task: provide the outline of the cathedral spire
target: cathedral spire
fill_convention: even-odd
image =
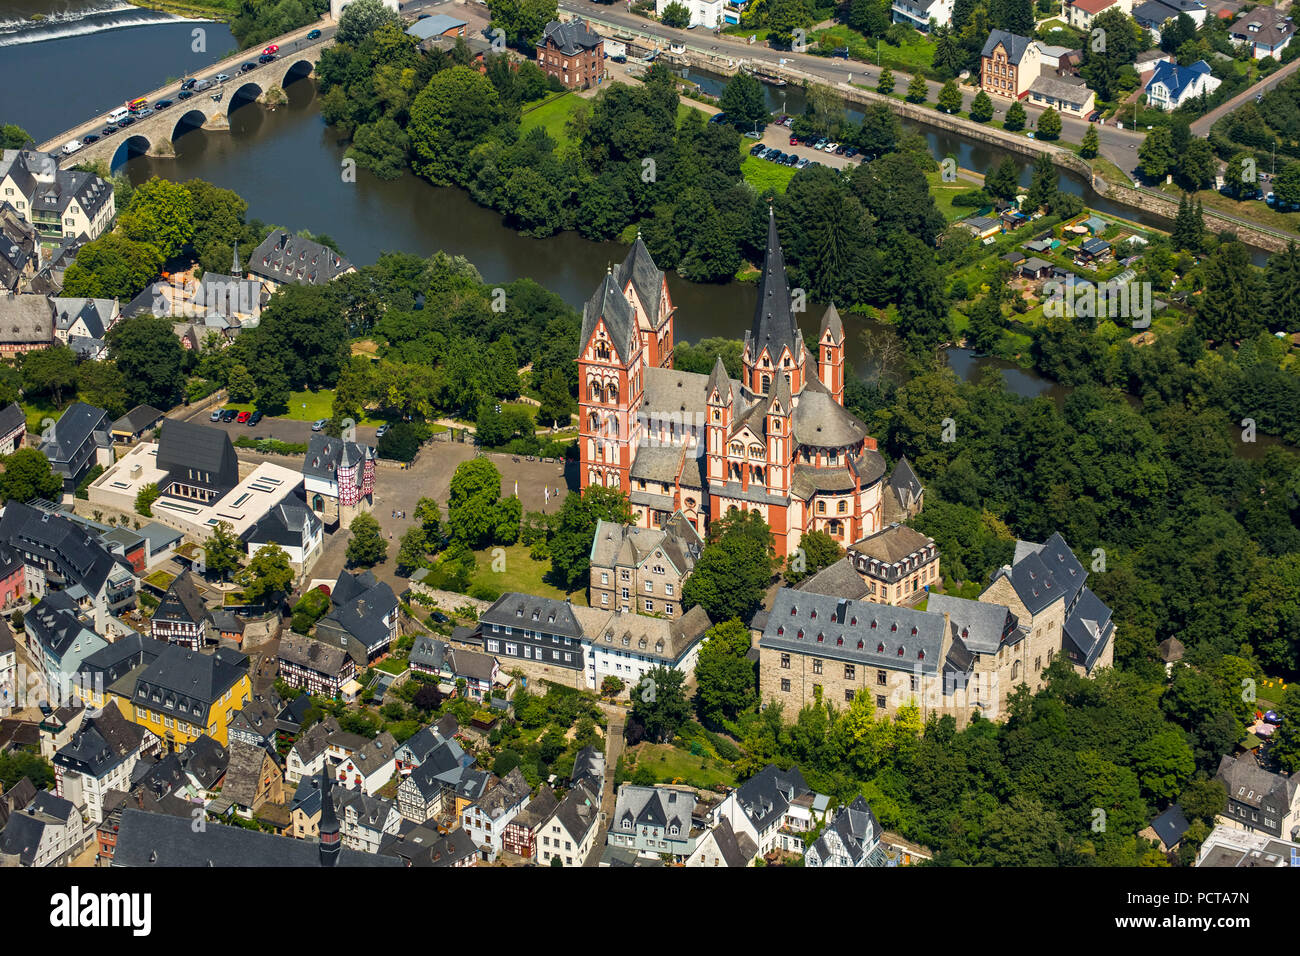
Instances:
[[[773,211],[769,206],[769,224],[763,268],[758,287],[758,299],[751,334],[752,355],[756,357],[766,348],[774,362],[778,360],[784,348],[789,348],[791,356],[798,360],[800,335],[791,308],[791,298],[784,259]]]
[[[236,239],[234,245],[231,272],[231,276],[238,278],[242,273],[238,253],[238,243]]]

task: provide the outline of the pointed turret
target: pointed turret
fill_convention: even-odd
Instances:
[[[241,267],[238,254],[238,241],[236,240],[234,244],[232,262],[231,273],[232,277],[239,277],[242,273]]]
[[[731,389],[731,383],[724,364],[720,356],[717,356],[714,367],[707,382],[705,391],[706,397],[711,397],[716,390],[723,404],[730,404],[732,400]]]
[[[822,320],[818,341],[818,378],[837,403],[843,406],[844,400],[845,376],[845,356],[843,324],[833,302],[827,310]]]
[[[319,827],[320,854],[321,866],[332,867],[336,865],[341,849],[340,830],[336,815],[331,791],[332,787],[332,779],[329,769],[328,759],[325,759],[321,774],[322,806]]]
[[[819,333],[819,341],[825,343],[829,332],[834,344],[841,344],[844,340],[844,333],[842,321],[835,306],[832,301],[823,317]]]

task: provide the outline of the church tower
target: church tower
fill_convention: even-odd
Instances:
[[[828,307],[821,324],[818,342],[818,373],[820,381],[838,404],[844,406],[845,368],[844,332],[842,322],[833,303]]]
[[[580,484],[583,489],[594,484],[630,491],[630,468],[640,436],[638,417],[643,395],[643,341],[633,309],[610,269],[584,308],[579,351]]]
[[[744,387],[753,396],[770,394],[777,379],[785,379],[793,396],[802,392],[805,384],[806,350],[794,316],[784,260],[773,212],[769,208],[769,225],[763,270],[759,283],[757,304],[752,329],[746,333],[742,358],[744,366]]]
[[[670,296],[664,272],[658,268],[642,240],[639,232],[625,260],[615,271],[618,284],[631,307],[642,342],[642,362],[648,367],[672,368],[673,363],[674,337],[673,320],[675,309]]]
[[[732,428],[735,402],[731,382],[719,355],[706,387],[706,394],[708,421],[706,431],[706,474],[708,482],[722,483],[726,481],[727,461],[726,452],[728,439]]]

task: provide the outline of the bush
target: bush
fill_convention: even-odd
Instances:
[[[406,462],[412,461],[415,457],[422,441],[428,438],[432,433],[430,426],[406,422],[400,422],[391,426],[378,443],[377,450],[379,457]]]
[[[155,502],[160,495],[160,491],[156,483],[150,482],[141,488],[136,498],[135,509],[141,516],[152,517],[151,505]]]
[[[102,465],[95,464],[88,472],[76,488],[75,495],[78,499],[88,500],[88,488],[105,470]]]

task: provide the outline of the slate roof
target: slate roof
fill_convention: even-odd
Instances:
[[[253,809],[259,792],[263,765],[269,756],[263,748],[238,740],[232,740],[228,748],[229,758],[221,795],[233,805],[248,809]]]
[[[320,844],[237,827],[212,823],[195,833],[190,819],[147,813],[129,807],[123,811],[113,859],[113,866],[134,867],[313,867],[322,865]],[[401,867],[401,861],[393,857],[342,848],[338,852],[337,867]]]
[[[443,836],[434,828],[422,824],[400,835],[389,835],[381,844],[380,855],[399,859],[414,867],[451,867],[464,860],[477,857],[478,849],[469,833],[460,827]]]
[[[927,611],[937,614],[948,614],[951,631],[954,638],[959,639],[970,652],[986,654],[996,653],[1004,642],[1012,643],[1019,619],[1006,607],[998,604],[961,598],[946,594],[932,593],[927,600]]]
[[[1234,21],[1229,30],[1231,36],[1235,39],[1244,39],[1251,42],[1273,46],[1294,35],[1294,27],[1289,18],[1274,10],[1257,8]],[[1254,26],[1254,30],[1249,29]]]
[[[594,781],[594,789],[598,790],[602,788],[606,769],[604,752],[596,747],[588,746],[579,751],[576,756],[570,778],[571,783],[577,783],[586,780]]]
[[[897,563],[932,546],[935,541],[906,525],[896,524],[885,528],[870,537],[860,540],[850,545],[850,551],[887,564]]]
[[[350,759],[364,777],[369,777],[385,765],[394,761],[397,744],[391,733],[385,731],[351,754]]]
[[[26,426],[26,417],[21,407],[16,403],[12,403],[0,410],[0,436],[5,436],[21,428],[25,430]]]
[[[622,361],[627,362],[639,346],[639,335],[636,322],[629,304],[616,283],[611,271],[604,276],[592,297],[584,305],[581,332],[579,340],[584,351],[590,341],[599,321],[603,319],[608,339]]]
[[[785,772],[773,764],[769,764],[744,783],[735,793],[736,799],[760,834],[776,821],[783,817],[793,801],[798,797],[813,792],[796,766]]]
[[[207,734],[203,734],[189,743],[180,756],[180,762],[187,774],[193,776],[200,787],[207,789],[213,789],[225,774],[230,758],[229,750]]]
[[[306,636],[293,633],[286,633],[281,638],[278,659],[333,677],[340,674],[347,660],[346,652],[336,646]]]
[[[761,647],[817,656],[879,668],[917,670],[924,674],[937,673],[943,642],[943,618],[939,615],[904,607],[849,600],[782,588],[777,593],[760,642]]]
[[[280,283],[292,282],[302,284],[324,285],[353,268],[351,263],[328,247],[311,240],[292,235],[283,230],[272,231],[253,252],[248,261],[248,271],[261,278]]]
[[[703,414],[707,406],[708,384],[709,377],[704,374],[651,366],[643,368],[643,398],[641,406],[641,415],[655,421],[678,424],[692,422],[691,414]],[[655,448],[655,444],[644,444],[638,451],[638,457],[649,448]]]
[[[1018,541],[1012,566],[1008,569],[1004,566],[994,576],[1007,576],[1021,601],[1031,615],[1036,615],[1062,596],[1068,607],[1084,584],[1086,573],[1060,534],[1056,532],[1042,545]]]
[[[1064,621],[1063,629],[1066,636],[1078,650],[1086,670],[1090,672],[1094,664],[1113,635],[1114,627],[1112,612],[1087,586],[1081,588],[1074,606]]]
[[[34,866],[44,831],[47,826],[66,826],[69,820],[77,811],[73,804],[48,791],[39,791],[28,805],[11,813],[0,836],[0,854],[16,856],[23,866]]]
[[[684,576],[690,573],[703,550],[703,541],[694,527],[678,512],[660,528],[649,529],[599,520],[594,534],[590,560],[594,567],[639,567],[660,551],[676,571]]]
[[[355,575],[342,571],[331,594],[334,605],[329,612],[318,624],[318,635],[322,636],[333,630],[343,631],[355,638],[368,648],[376,647],[388,640],[391,631],[383,619],[395,611],[398,605],[397,598],[388,583],[377,581],[371,572]]]
[[[33,608],[29,610],[24,621],[25,628],[47,653],[62,658],[85,642],[86,646],[96,645],[103,639],[82,622],[78,615],[78,608],[66,591],[51,591]]]
[[[837,448],[857,445],[868,433],[867,427],[835,400],[817,378],[810,376],[792,415],[792,431],[797,442],[802,446]],[[884,475],[884,461],[880,454],[869,449],[864,451],[863,458],[872,464],[866,466],[858,465],[864,483],[873,481]],[[880,459],[877,468],[875,459]]]
[[[165,417],[163,412],[149,405],[138,405],[113,423],[112,430],[133,435],[142,433]]]
[[[1296,790],[1300,783],[1293,777],[1286,777],[1265,770],[1256,763],[1253,755],[1247,754],[1237,758],[1226,755],[1222,757],[1216,776],[1226,787],[1229,801],[1245,805],[1257,810],[1265,808],[1265,799],[1281,816],[1291,804]]]
[[[1008,61],[1014,65],[1019,65],[1027,49],[1035,41],[1000,29],[993,29],[990,34],[981,52],[981,57],[990,57],[998,45],[1002,44],[1006,50]]]
[[[175,623],[200,624],[211,619],[211,614],[203,600],[191,571],[184,571],[174,579],[154,613],[152,620]]]
[[[421,666],[437,672],[443,669],[449,647],[447,643],[425,635],[421,634],[416,636],[414,642],[408,654],[408,661],[413,666]]]
[[[11,345],[52,344],[54,340],[54,308],[47,296],[26,294],[22,295],[0,294],[0,344]]]
[[[658,267],[644,244],[639,230],[627,256],[615,273],[619,283],[625,287],[629,282],[645,310],[646,318],[651,328],[659,328],[664,317],[660,315],[662,292],[665,275]]]
[[[209,707],[248,673],[248,657],[221,647],[212,655],[197,653],[179,645],[168,645],[137,679],[132,698],[134,702],[172,715],[190,722],[206,722]]]
[[[109,298],[53,297],[51,301],[55,309],[55,329],[68,332],[78,319],[82,320],[90,337],[102,340],[117,308],[117,300]]]
[[[331,735],[339,730],[339,726],[335,718],[328,717],[323,720],[310,726],[298,736],[292,748],[304,764],[310,764],[327,748]]]
[[[869,588],[866,582],[854,567],[851,560],[846,556],[808,577],[795,586],[797,590],[856,600],[864,599],[869,593]]]
[[[78,400],[65,410],[54,427],[51,440],[42,440],[40,450],[53,462],[69,462],[75,455],[98,431],[104,434],[104,444],[108,445],[107,434],[110,424],[107,412]]]
[[[218,494],[223,494],[236,486],[239,482],[237,458],[228,433],[208,425],[176,419],[168,419],[163,422],[157,449],[156,462],[158,468],[168,473],[167,482],[178,481],[211,489]],[[209,474],[208,480],[198,477],[197,472]],[[197,473],[194,478],[188,477],[191,468]]]
[[[312,433],[302,468],[303,475],[332,482],[336,479],[338,469],[358,464],[366,459],[375,457],[375,449],[355,442],[347,442],[339,438]],[[363,470],[357,467],[356,480],[359,487],[363,477]]]
[[[67,770],[97,778],[102,777],[139,749],[147,732],[145,728],[125,718],[117,706],[107,706],[95,717],[87,716],[69,741],[53,757],[54,764]]]
[[[600,633],[591,637],[592,642],[617,650],[627,649],[633,653],[665,663],[673,664],[681,660],[690,648],[702,639],[705,633],[712,625],[708,615],[701,606],[697,605],[680,618],[668,619],[628,612],[621,612],[611,615]]]
[[[683,840],[689,835],[696,799],[692,792],[666,788],[640,786],[625,784],[619,787],[614,815],[610,823],[610,829],[625,829],[623,821],[632,820],[633,830],[641,826],[663,827],[666,832],[670,825],[675,824],[679,827],[678,837]]]
[[[322,524],[321,520],[297,494],[291,494],[275,504],[245,532],[242,538],[247,544],[262,545],[273,543],[285,548],[304,548],[309,540],[316,536]]]
[[[575,55],[584,50],[591,50],[604,42],[600,35],[591,30],[581,18],[576,18],[567,22],[550,21],[544,29],[540,46],[545,46],[549,43],[554,44],[560,52],[566,55]]]
[[[492,656],[467,649],[453,647],[449,650],[451,670],[454,676],[459,677],[471,678],[481,682],[491,682],[497,661]]]
[[[239,731],[263,740],[275,741],[277,705],[259,696],[253,698],[232,716],[228,729]]]
[[[556,808],[552,817],[561,824],[577,845],[581,845],[586,836],[599,822],[600,799],[599,795],[588,789],[586,784],[581,783],[571,788]]]
[[[829,825],[839,838],[842,845],[855,866],[874,849],[879,840],[880,826],[864,797],[860,793],[851,804],[838,810]],[[824,835],[813,845],[816,852],[824,859],[830,856],[831,848]]]
[[[727,867],[746,868],[757,854],[757,847],[747,833],[738,837],[732,827],[729,819],[724,817],[712,830],[713,839]]]
[[[1175,803],[1151,821],[1151,826],[1162,843],[1167,847],[1172,847],[1180,842],[1190,825],[1179,805]]]
[[[483,623],[514,627],[525,627],[546,633],[578,639],[583,636],[583,630],[568,602],[519,592],[508,592],[478,616],[481,630]]]

